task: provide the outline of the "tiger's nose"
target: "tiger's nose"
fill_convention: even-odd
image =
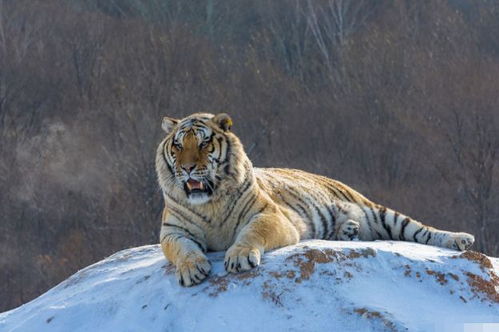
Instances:
[[[194,163],[188,163],[181,166],[181,168],[186,172],[189,174],[193,171],[196,166],[196,164]]]

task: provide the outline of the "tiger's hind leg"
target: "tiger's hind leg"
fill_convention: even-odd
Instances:
[[[338,201],[331,206],[335,216],[335,223],[333,236],[331,237],[333,240],[348,241],[355,241],[359,240],[359,236],[360,234],[362,221],[364,216],[362,212],[356,205],[350,203]]]
[[[365,213],[368,228],[370,234],[363,234],[362,229],[360,238],[367,237],[371,239],[396,240],[413,242],[430,245],[462,251],[466,250],[472,246],[474,242],[474,236],[470,234],[462,232],[454,232],[437,229],[424,224],[393,210],[377,204],[369,204],[362,207]]]
[[[474,241],[474,236],[470,234],[462,232],[457,233],[447,232],[449,233],[446,239],[442,240],[442,244],[440,246],[456,250],[463,251],[467,250],[468,249],[473,245]]]
[[[333,240],[348,241],[355,241],[359,240],[359,237],[360,223],[356,221],[351,219],[347,219],[347,220],[341,223],[337,224],[333,238]]]

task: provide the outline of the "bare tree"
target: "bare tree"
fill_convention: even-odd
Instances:
[[[491,213],[491,201],[495,176],[495,167],[497,163],[497,152],[499,148],[498,132],[495,126],[495,119],[486,116],[475,111],[469,112],[461,112],[454,109],[451,114],[453,119],[452,126],[444,133],[451,148],[454,164],[454,172],[449,173],[448,170],[441,170],[441,174],[449,183],[458,179],[466,203],[469,205],[478,230],[478,239],[479,249],[488,252],[493,252],[497,250],[498,246],[497,242],[492,240],[493,235],[491,233],[492,227],[497,221]]]

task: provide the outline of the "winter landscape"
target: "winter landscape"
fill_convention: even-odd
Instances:
[[[383,0],[0,0],[0,331],[54,331],[439,331],[498,332],[499,176],[499,0],[445,0],[439,1]],[[473,234],[474,244],[464,252],[396,241],[361,242],[312,241],[265,252],[261,265],[247,273],[226,274],[223,251],[208,253],[213,268],[209,277],[196,287],[179,287],[173,265],[167,262],[159,245],[165,203],[155,166],[157,147],[165,139],[162,118],[182,119],[195,112],[229,113],[232,133],[238,136],[253,166],[298,169],[340,181],[377,203],[437,229]],[[385,238],[430,241],[429,233],[407,225],[401,217]],[[315,217],[320,230],[328,230],[323,222],[334,220],[323,205],[308,214]],[[203,182],[185,181],[196,190],[209,187]],[[290,204],[290,209],[301,210],[301,204]],[[296,195],[294,203],[304,198]]]

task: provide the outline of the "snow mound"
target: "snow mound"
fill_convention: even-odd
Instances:
[[[100,262],[83,269],[38,298],[16,309],[0,314],[0,331],[260,331],[463,331],[463,324],[487,323],[491,326],[499,328],[499,260],[471,251],[460,253],[455,251],[412,243],[386,241],[372,242],[339,242],[314,240],[266,253],[260,267],[249,272],[227,275],[223,269],[223,252],[208,254],[213,266],[211,277],[202,284],[189,288],[180,288],[175,278],[174,267],[167,263],[158,244],[121,251]]]

